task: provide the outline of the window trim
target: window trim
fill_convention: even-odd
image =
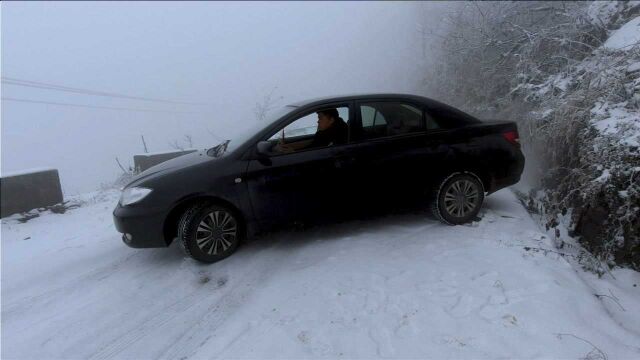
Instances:
[[[350,143],[346,143],[344,144],[340,144],[322,147],[319,147],[307,149],[303,149],[296,151],[288,153],[277,153],[269,154],[269,158],[279,157],[284,156],[288,156],[301,154],[313,151],[326,150],[336,149],[341,148],[345,146],[351,145]]]

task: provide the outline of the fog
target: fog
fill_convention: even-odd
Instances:
[[[170,142],[188,147],[184,135],[192,136],[194,147],[206,149],[255,122],[254,106],[271,93],[277,105],[320,96],[370,92],[418,92],[422,82],[420,64],[424,53],[420,24],[427,5],[416,2],[294,2],[82,3],[10,3],[2,3],[2,173],[37,167],[51,167],[59,169],[63,190],[67,195],[90,191],[113,181],[121,172],[116,162],[116,156],[125,166],[132,165],[132,155],[144,152],[140,136],[144,135],[150,152],[172,150]],[[147,101],[44,89],[31,86],[18,86],[6,79],[16,79],[173,102]]]

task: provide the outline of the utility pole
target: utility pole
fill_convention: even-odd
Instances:
[[[144,152],[147,153],[148,153],[148,151],[146,143],[143,135],[141,135],[142,142],[144,147]]]

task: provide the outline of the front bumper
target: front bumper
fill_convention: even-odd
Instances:
[[[152,209],[132,207],[122,207],[119,203],[113,213],[113,218],[115,226],[118,232],[123,233],[122,239],[125,244],[133,248],[148,248],[167,247],[168,245],[164,238],[163,226],[167,215],[164,211],[160,211]]]

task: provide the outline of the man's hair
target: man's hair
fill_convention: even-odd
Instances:
[[[318,114],[320,114],[331,117],[337,120],[339,118],[339,114],[337,109],[333,108],[328,108],[330,109],[325,109],[317,111]]]

